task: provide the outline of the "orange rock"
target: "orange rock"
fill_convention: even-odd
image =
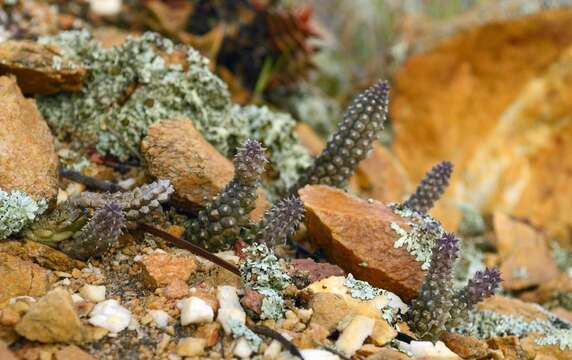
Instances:
[[[356,278],[367,281],[373,285],[393,292],[402,298],[409,300],[415,296],[425,276],[420,264],[404,247],[394,248],[394,243],[399,237],[391,227],[392,222],[403,228],[408,229],[407,222],[377,201],[367,202],[351,196],[343,191],[326,186],[319,185],[303,187],[299,192],[306,209],[305,222],[310,240],[324,251],[330,262],[338,265],[347,272],[352,273]]]
[[[54,353],[55,360],[96,360],[96,358],[91,355],[80,348],[74,345],[70,345],[63,348]]]
[[[522,348],[528,357],[526,358],[533,359],[560,360],[565,360],[572,359],[572,350],[567,348],[561,349],[559,345],[537,345],[536,340],[543,335],[538,335],[530,335],[520,340]]]
[[[20,257],[25,260],[31,260],[46,268],[58,271],[70,272],[75,269],[80,269],[85,267],[85,263],[81,261],[71,258],[65,254],[49,246],[33,241],[15,241],[8,240],[0,242],[0,252]]]
[[[14,77],[2,76],[0,80],[0,107],[2,111],[0,115],[0,188],[5,191],[19,190],[27,193],[34,198],[53,199],[57,194],[57,172],[58,160],[54,146],[54,139],[47,125],[37,109],[33,99],[27,99],[23,97]]]
[[[505,359],[514,359],[514,360],[527,358],[523,349],[521,345],[518,337],[514,336],[507,336],[503,337],[494,337],[488,340],[487,343],[491,349],[500,350]]]
[[[9,349],[6,343],[4,343],[1,339],[0,342],[0,359],[7,360],[17,360],[17,358]]]
[[[540,320],[549,320],[546,312],[540,310],[536,305],[536,304],[524,302],[520,300],[503,296],[496,295],[491,297],[487,298],[477,305],[478,310],[486,310],[493,311],[500,314],[512,316],[520,317],[527,321]]]
[[[8,254],[0,253],[0,279],[2,279],[2,286],[0,286],[0,304],[6,302],[12,297],[25,295],[32,296],[41,296],[45,294],[50,284],[54,280],[47,270],[33,263]]]
[[[185,297],[189,294],[189,287],[185,281],[181,279],[176,279],[171,282],[161,291],[163,295],[167,298],[174,299],[179,299]]]
[[[195,270],[196,266],[195,262],[191,257],[185,256],[174,256],[169,254],[159,253],[152,254],[143,256],[140,261],[143,268],[144,278],[146,282],[150,287],[155,288],[168,285],[177,280],[187,281],[191,275]]]
[[[494,216],[494,226],[496,237],[496,243],[501,262],[500,269],[503,280],[503,288],[510,290],[519,290],[540,285],[558,277],[560,272],[553,260],[550,249],[546,240],[540,233],[531,226],[525,223],[515,220],[504,214],[497,212]]]
[[[446,332],[441,335],[440,340],[444,342],[450,350],[454,352],[464,359],[485,359],[488,353],[488,348],[487,344],[472,336],[466,336],[456,333]]]
[[[520,297],[523,301],[532,302],[543,304],[555,299],[556,296],[561,293],[572,293],[572,278],[568,272],[564,272],[557,277],[549,281],[542,284],[536,289],[529,292],[523,293]]]
[[[381,349],[375,353],[367,357],[367,360],[405,360],[412,359],[412,358],[401,352],[397,350],[387,347]]]
[[[425,171],[438,161],[450,160],[457,166],[452,181],[452,190],[447,193],[440,207],[453,209],[452,203],[461,196],[484,209],[510,206],[521,215],[541,215],[538,223],[561,224],[564,219],[570,224],[572,213],[558,206],[566,206],[564,196],[547,196],[547,189],[554,191],[565,191],[563,183],[570,168],[557,166],[563,161],[568,162],[564,154],[570,151],[570,132],[551,131],[563,125],[558,119],[563,119],[542,102],[537,102],[536,115],[529,113],[526,117],[540,121],[533,126],[510,126],[497,143],[505,146],[516,137],[523,139],[509,149],[512,155],[529,163],[533,173],[527,172],[520,162],[495,161],[494,156],[503,150],[495,147],[484,160],[480,159],[479,171],[464,172],[470,162],[479,163],[474,157],[490,136],[495,136],[504,118],[521,112],[522,92],[532,80],[544,74],[572,42],[572,10],[543,11],[527,17],[491,23],[460,33],[427,52],[411,57],[396,74],[391,109],[392,119],[395,125],[395,151],[413,180],[420,180]],[[561,94],[554,90],[546,93],[545,100],[570,98],[569,91]],[[447,216],[441,219],[445,225],[453,225],[451,219],[458,219],[443,211]],[[513,173],[512,177],[503,171],[499,176],[498,167],[509,167]],[[505,198],[495,195],[498,187],[502,187]],[[539,187],[540,183],[540,178],[548,180],[547,184]],[[550,158],[541,154],[561,155]],[[533,134],[536,141],[526,141]],[[560,82],[564,85],[566,76],[562,76]],[[518,155],[524,144],[524,155]],[[470,185],[477,181],[479,188]],[[564,144],[553,141],[559,138]],[[526,155],[530,148],[536,149]]]
[[[232,179],[234,171],[232,162],[218,152],[195,128],[190,119],[176,119],[157,122],[151,126],[141,145],[142,152],[147,162],[147,168],[153,176],[169,179],[176,190],[173,200],[185,207],[193,209],[204,204],[206,200],[216,195]]]
[[[60,92],[67,92],[80,91],[82,84],[87,72],[81,65],[63,57],[57,48],[53,46],[40,44],[36,42],[28,41],[5,41],[0,43],[0,75],[11,74],[16,76],[18,84],[22,91],[27,94],[36,94],[45,95],[54,94]]]
[[[203,338],[206,340],[206,346],[211,347],[217,344],[220,339],[221,335],[221,326],[219,322],[213,322],[199,325],[196,331],[193,335],[196,337]]]

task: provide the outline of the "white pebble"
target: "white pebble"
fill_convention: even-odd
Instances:
[[[125,329],[130,324],[131,316],[130,311],[123,307],[115,300],[111,299],[98,303],[93,309],[90,314],[89,323],[95,326],[101,327],[108,330],[113,333],[117,333]]]
[[[338,356],[326,350],[318,349],[305,349],[300,351],[304,360],[339,360]]]
[[[85,301],[83,297],[78,294],[75,293],[71,295],[72,301],[74,303],[80,303],[84,301]]]
[[[277,341],[273,340],[267,348],[264,353],[264,359],[277,359],[282,349],[282,345]]]
[[[253,351],[250,345],[247,340],[243,337],[240,337],[236,342],[235,346],[233,350],[233,354],[237,357],[244,359],[246,358],[250,358],[251,355]]]
[[[220,306],[218,313],[217,320],[223,327],[226,334],[230,334],[231,330],[229,321],[234,320],[242,324],[245,324],[246,318],[246,314],[240,304],[236,288],[231,286],[219,286],[217,289],[217,296]]]
[[[200,298],[196,297],[191,297],[181,301],[181,324],[184,326],[189,324],[204,323],[208,323],[213,321],[214,317],[214,312],[212,307],[206,302]]]
[[[345,355],[349,357],[353,356],[356,351],[360,348],[368,336],[372,335],[375,323],[375,319],[360,315],[356,315],[350,322],[346,328],[345,328],[336,342],[336,348]]]
[[[97,303],[105,300],[106,291],[106,287],[104,286],[89,285],[85,284],[79,291],[80,294],[84,299]]]
[[[428,341],[411,341],[411,343],[409,344],[403,342],[399,342],[399,348],[403,351],[407,352],[411,356],[416,359],[424,358],[439,359],[460,359],[460,357],[449,349],[443,342],[439,341],[435,343]]]
[[[104,16],[111,16],[117,14],[121,9],[122,4],[122,0],[89,0],[91,10],[93,10],[96,14]]]
[[[168,325],[169,317],[168,313],[162,310],[151,310],[150,309],[149,314],[153,319],[156,325],[156,327],[161,329],[166,327]]]

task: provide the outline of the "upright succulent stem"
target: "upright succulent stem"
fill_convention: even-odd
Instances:
[[[443,161],[443,162],[436,164],[424,177],[414,193],[401,205],[403,206],[422,213],[427,213],[433,206],[435,202],[439,199],[446,189],[449,184],[449,180],[453,169],[453,164],[448,161]]]
[[[450,311],[453,305],[453,297],[454,293],[452,288],[453,280],[453,268],[459,248],[458,241],[454,234],[447,233],[438,239],[432,251],[431,265],[428,271],[424,282],[418,296],[412,303],[410,310],[407,315],[408,319],[408,323],[412,330],[421,338],[427,340],[436,340],[445,329],[445,324],[450,321],[451,317]]]
[[[269,246],[280,243],[285,243],[287,239],[295,233],[303,218],[304,214],[304,207],[300,197],[290,197],[279,201],[267,210],[258,228],[254,238],[255,242],[259,243],[263,243]]]
[[[378,133],[382,129],[387,116],[389,91],[389,84],[385,81],[379,81],[355,98],[346,111],[341,122],[338,126],[336,131],[330,139],[322,153],[317,157],[313,165],[304,173],[290,191],[295,192],[302,187],[309,184],[323,184],[343,188],[354,172],[359,162],[367,156]]]
[[[238,151],[234,159],[235,173],[234,178],[219,194],[200,211],[197,218],[192,221],[186,233],[186,237],[210,250],[219,250],[231,247],[236,240],[242,227],[249,223],[249,213],[254,209],[257,196],[256,191],[260,184],[260,179],[267,161],[262,147],[259,142],[248,139]]]

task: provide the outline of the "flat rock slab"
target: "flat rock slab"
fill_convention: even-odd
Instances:
[[[17,296],[40,296],[44,295],[53,279],[50,275],[49,271],[31,262],[9,254],[0,253],[0,304],[7,302],[11,298]]]
[[[23,92],[27,94],[34,94],[45,95],[54,94],[60,92],[67,92],[80,91],[84,79],[87,73],[86,69],[74,62],[64,58],[60,53],[56,47],[29,41],[6,41],[0,43],[0,75],[8,74],[12,74],[16,76],[18,84]]]
[[[5,191],[12,191],[17,190],[26,192],[35,199],[53,199],[57,194],[58,187],[57,180],[57,172],[58,160],[54,146],[54,139],[46,123],[38,111],[34,100],[25,98],[22,94],[13,76],[2,76],[0,80],[0,138],[0,188]]]
[[[407,230],[409,226],[407,222],[381,203],[376,201],[368,202],[352,196],[341,190],[321,185],[304,187],[299,193],[306,209],[305,221],[310,241],[324,251],[329,261],[339,266],[359,279],[367,281],[372,285],[393,292],[405,300],[414,298],[425,276],[420,263],[403,247],[397,248],[393,245],[399,237],[391,227],[392,222]]]

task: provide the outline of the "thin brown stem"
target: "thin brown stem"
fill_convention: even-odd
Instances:
[[[183,248],[198,256],[203,258],[235,274],[240,276],[240,272],[236,266],[220,258],[206,250],[188,241],[184,240],[151,225],[143,223],[139,224],[140,229],[148,233],[159,237],[181,248]]]

